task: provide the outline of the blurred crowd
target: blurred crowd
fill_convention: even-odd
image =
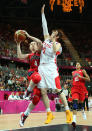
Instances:
[[[25,90],[27,87],[27,80],[26,75],[27,77],[27,71],[22,68],[16,67],[18,68],[13,69],[15,68],[10,68],[6,65],[7,66],[1,66],[0,64],[0,90],[13,91],[25,91]]]

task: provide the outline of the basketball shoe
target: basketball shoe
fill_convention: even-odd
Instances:
[[[24,123],[26,119],[28,116],[26,116],[22,111],[20,115],[21,116],[19,124],[22,128],[24,125]]]
[[[46,119],[45,124],[49,124],[51,121],[52,120],[55,118],[53,114],[51,113],[53,112],[47,112],[47,121]]]
[[[71,110],[66,110],[66,123],[71,123],[73,119],[72,112],[69,111]]]

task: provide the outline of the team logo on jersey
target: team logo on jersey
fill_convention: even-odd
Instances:
[[[76,73],[72,76],[75,77],[81,75],[78,73]]]
[[[43,45],[49,48],[53,47],[52,46],[52,44],[50,44],[52,43],[48,44],[44,42],[43,41]]]

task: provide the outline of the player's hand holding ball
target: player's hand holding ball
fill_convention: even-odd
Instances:
[[[25,41],[27,37],[26,33],[28,33],[26,31],[22,30],[17,30],[14,35],[14,39],[16,43],[20,43]]]

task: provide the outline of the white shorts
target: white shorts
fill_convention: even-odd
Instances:
[[[39,69],[38,67],[38,71],[41,76],[41,80],[38,85],[38,88],[47,88],[56,89],[58,89],[56,88],[61,89],[59,76],[57,68],[57,66],[52,64],[40,64]]]

